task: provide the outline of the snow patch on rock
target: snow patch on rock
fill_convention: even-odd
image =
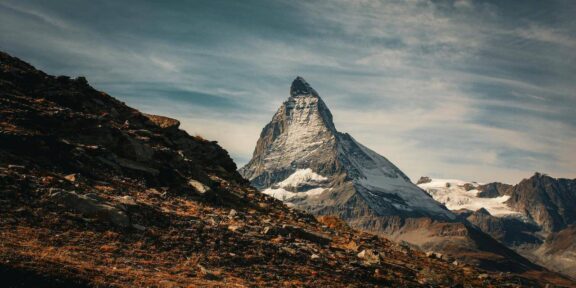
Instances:
[[[317,187],[325,183],[329,179],[316,173],[309,168],[305,169],[298,169],[292,174],[282,181],[263,191],[262,192],[275,198],[284,201],[290,200],[294,198],[301,198],[318,196],[328,189],[321,187]],[[298,188],[302,187],[308,187],[305,190],[297,192]]]
[[[505,203],[510,197],[506,195],[492,198],[486,198],[478,197],[480,183],[466,181],[454,179],[432,179],[432,182],[419,184],[418,186],[426,191],[437,201],[444,204],[448,209],[453,210],[466,209],[474,211],[484,207],[490,214],[497,217],[510,216],[521,216],[521,213],[514,211]],[[469,187],[467,191],[465,185]]]
[[[394,198],[403,200],[390,203],[396,208],[405,211],[426,211],[431,214],[441,215],[450,219],[456,218],[453,214],[440,205],[409,180],[395,165],[382,156],[359,143],[353,140],[367,158],[361,159],[353,159],[357,157],[352,157],[351,161],[359,172],[360,176],[354,180],[355,184],[365,187],[368,192],[376,199],[387,200],[386,194],[391,194],[396,196]]]
[[[303,184],[310,184],[322,182],[328,180],[328,178],[323,176],[316,173],[310,168],[304,169],[298,169],[292,174],[284,180],[276,184],[280,187],[297,187]]]

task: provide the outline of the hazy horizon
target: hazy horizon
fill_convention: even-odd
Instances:
[[[573,18],[576,1],[523,1],[522,5],[499,1],[435,1],[421,0],[399,1],[206,1],[161,3],[124,1],[7,1],[0,2],[0,49],[22,59],[49,74],[87,77],[91,85],[145,112],[169,116],[180,120],[185,131],[220,142],[240,167],[250,159],[260,132],[289,94],[290,83],[298,75],[303,77],[317,90],[332,112],[337,130],[350,134],[361,143],[391,160],[414,181],[423,176],[485,182],[498,181],[514,184],[538,171],[556,177],[576,179],[576,22]]]

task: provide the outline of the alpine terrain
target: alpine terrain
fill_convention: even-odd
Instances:
[[[532,177],[523,180],[515,186],[496,182],[484,184],[459,180],[447,179],[432,179],[428,177],[422,177],[418,182],[419,187],[426,190],[430,195],[456,213],[509,247],[528,258],[548,268],[576,278],[576,179],[558,179],[536,172]]]
[[[416,250],[370,234],[354,230],[334,216],[317,217],[288,207],[281,202],[254,189],[239,173],[228,153],[215,142],[192,136],[179,128],[179,120],[143,113],[90,86],[85,78],[54,77],[37,70],[25,62],[0,52],[0,275],[2,287],[386,287],[543,287],[549,284],[570,286],[570,281],[537,266],[514,273],[497,273]],[[409,193],[429,202],[411,211],[401,196],[381,198],[382,203],[393,201],[389,206],[413,215],[426,215],[450,219],[452,214],[405,181],[405,177],[386,161],[376,157],[365,160],[360,154],[347,160],[357,161],[358,173],[376,173],[384,163],[396,185],[412,187]],[[321,176],[327,171],[342,169],[338,159],[332,167],[316,167],[312,170],[294,168],[287,176],[295,175],[275,189],[295,192],[327,187],[341,188],[326,181],[354,184],[342,173],[340,180]],[[369,151],[359,145],[347,151]],[[368,164],[373,163],[373,170],[359,170]],[[277,126],[279,133],[288,127]],[[348,146],[356,143],[348,137]]]
[[[526,259],[509,249],[467,221],[460,218],[412,182],[399,168],[382,156],[359,143],[349,134],[338,132],[333,122],[331,113],[318,93],[300,76],[291,83],[289,98],[285,101],[262,131],[251,160],[239,170],[240,174],[250,181],[253,186],[265,193],[283,201],[293,207],[318,215],[334,215],[342,219],[354,228],[385,236],[394,240],[416,246],[431,253],[445,254],[464,262],[477,264],[484,268],[502,271],[531,271],[539,268]]]

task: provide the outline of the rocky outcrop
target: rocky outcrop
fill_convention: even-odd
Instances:
[[[486,209],[482,208],[470,214],[466,219],[471,223],[477,226],[481,230],[490,235],[497,240],[505,244],[511,248],[515,248],[519,246],[530,245],[540,245],[543,241],[542,237],[536,233],[540,231],[540,227],[532,223],[524,221],[522,219],[515,217],[498,217],[492,216]]]
[[[87,217],[95,217],[104,221],[108,221],[113,224],[119,227],[125,228],[130,225],[130,220],[126,212],[94,194],[80,195],[72,191],[68,191],[59,189],[52,189],[50,192],[50,198],[56,202],[64,205],[68,208],[75,210]]]
[[[426,176],[421,176],[423,177],[420,177],[416,184],[418,185],[421,184],[429,183],[433,180],[431,178]]]
[[[168,117],[156,115],[148,114],[142,114],[149,119],[152,122],[160,127],[164,129],[175,131],[177,131],[180,125],[179,121]]]
[[[483,198],[492,198],[511,194],[507,191],[513,186],[511,185],[498,182],[493,182],[487,184],[479,185],[477,189],[479,190],[479,192],[476,196]]]
[[[557,232],[576,222],[576,180],[564,179],[556,179],[540,173],[536,173],[530,179],[525,179],[513,187],[508,191],[510,198],[506,203],[515,210],[524,214],[538,224],[545,232]]]

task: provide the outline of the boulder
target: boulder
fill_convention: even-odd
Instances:
[[[192,179],[191,178],[188,182],[188,183],[194,190],[200,194],[206,194],[206,193],[211,191],[211,188],[204,184],[196,180]]]
[[[364,250],[357,254],[358,259],[359,258],[363,260],[361,261],[366,265],[376,265],[380,263],[380,257],[378,253],[370,249],[366,249]]]
[[[284,236],[288,235],[292,235],[293,237],[317,243],[322,245],[326,245],[331,242],[331,238],[325,235],[315,232],[306,230],[302,228],[294,226],[288,225],[283,225],[279,232],[280,234]]]
[[[132,227],[137,230],[141,231],[145,231],[146,229],[146,227],[138,224],[132,224]]]
[[[168,117],[156,115],[148,114],[142,114],[146,117],[153,123],[161,128],[169,130],[177,130],[180,124],[180,122],[179,121]]]
[[[103,199],[93,194],[83,195],[78,194],[72,191],[68,191],[61,189],[51,189],[50,194],[51,199],[69,208],[77,211],[87,217],[92,217],[112,223],[113,225],[125,228],[130,226],[130,219],[126,213]]]

